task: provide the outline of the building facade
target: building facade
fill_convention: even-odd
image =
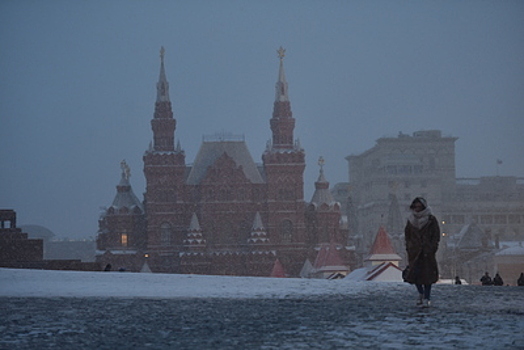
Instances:
[[[418,195],[427,199],[435,215],[439,220],[443,237],[441,241],[440,256],[441,272],[448,275],[460,271],[460,267],[451,265],[450,254],[461,255],[460,251],[450,252],[457,247],[466,226],[474,223],[482,232],[485,241],[478,253],[489,251],[492,257],[494,250],[501,248],[499,242],[515,242],[524,240],[524,178],[496,176],[467,179],[457,178],[455,171],[455,143],[457,137],[445,136],[438,130],[416,131],[411,135],[401,133],[396,137],[384,137],[377,140],[375,146],[359,155],[351,155],[346,158],[349,168],[349,182],[336,184],[333,190],[334,198],[342,203],[342,209],[349,223],[349,243],[356,246],[356,250],[360,258],[368,251],[378,226],[385,225],[397,253],[403,255],[405,250],[403,243],[403,232],[408,212],[409,203]]]
[[[272,136],[262,155],[262,163],[255,163],[242,136],[223,134],[204,137],[199,151],[192,165],[186,164],[185,153],[176,139],[176,120],[173,115],[164,63],[164,51],[162,47],[159,78],[153,118],[151,122],[153,141],[143,157],[146,188],[143,204],[134,196],[124,169],[121,183],[117,189],[117,197],[110,208],[104,211],[99,222],[98,259],[102,264],[124,264],[135,272],[146,262],[153,272],[161,272],[269,276],[277,260],[281,263],[286,275],[297,276],[306,260],[314,254],[315,245],[331,238],[341,237],[339,225],[328,227],[332,231],[319,238],[308,222],[308,217],[315,217],[318,222],[333,222],[333,215],[338,215],[335,222],[340,223],[341,213],[339,207],[327,211],[323,210],[317,215],[311,215],[316,207],[309,208],[304,196],[305,151],[294,137],[295,119],[292,114],[283,62],[285,49],[278,50],[280,62],[272,117],[268,120]]]

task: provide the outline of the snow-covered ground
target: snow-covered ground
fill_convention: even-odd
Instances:
[[[349,284],[340,280],[331,281],[320,279],[272,278],[165,274],[114,272],[49,271],[16,269],[0,269],[0,296],[35,297],[129,297],[162,298],[278,298],[336,294],[357,293],[367,286],[363,283],[355,283]]]
[[[414,304],[416,293],[414,287],[405,283],[355,282],[344,280],[289,279],[108,272],[89,272],[0,269],[0,349],[196,349],[421,349],[524,349],[524,288],[441,284],[434,285],[432,308],[418,309]]]

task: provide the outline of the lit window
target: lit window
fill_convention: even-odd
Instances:
[[[121,242],[122,246],[127,247],[128,243],[128,235],[126,233],[122,233],[124,234],[121,234]]]

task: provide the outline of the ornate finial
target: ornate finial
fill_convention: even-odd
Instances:
[[[277,50],[278,56],[282,61],[285,56],[285,51],[286,51],[281,45],[280,48]]]
[[[121,161],[120,166],[121,164],[122,173],[125,179],[129,179],[130,175],[130,169],[125,160],[125,159]]]
[[[321,155],[318,160],[318,164],[320,167],[321,172],[323,169],[323,165],[324,167],[325,161],[324,159]]]
[[[160,52],[160,56],[162,62],[164,60],[165,52],[165,50],[163,46],[161,46]]]

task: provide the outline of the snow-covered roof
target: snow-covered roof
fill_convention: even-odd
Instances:
[[[216,141],[204,141],[200,148],[186,182],[191,185],[197,185],[203,180],[207,172],[208,167],[212,166],[222,155],[226,154],[233,159],[237,167],[241,167],[247,179],[254,183],[264,183],[263,179],[244,141],[239,141],[220,140]]]
[[[313,267],[317,270],[319,270],[326,267],[330,267],[332,269],[338,270],[342,267],[345,269],[347,269],[339,255],[336,244],[334,242],[321,244],[320,249],[318,253],[314,263],[313,262]]]
[[[402,282],[402,270],[391,262],[384,262],[378,265],[365,267],[360,268],[353,271],[344,278],[344,280],[349,281],[367,281],[390,282]]]
[[[370,250],[368,257],[366,257],[365,261],[379,261],[390,262],[388,261],[397,262],[403,260],[395,251],[388,235],[383,226],[381,226],[378,231],[373,244]]]
[[[110,253],[114,255],[132,255],[137,254],[137,251],[136,250],[116,249],[109,249],[107,250],[96,250],[96,255],[98,256],[102,255],[106,253]]]
[[[524,247],[520,246],[516,246],[508,248],[502,250],[495,254],[497,256],[524,256]]]
[[[484,231],[475,223],[471,223],[463,226],[459,234],[459,240],[456,246],[460,249],[480,249],[488,246],[493,247],[492,243],[488,241],[488,238]]]

